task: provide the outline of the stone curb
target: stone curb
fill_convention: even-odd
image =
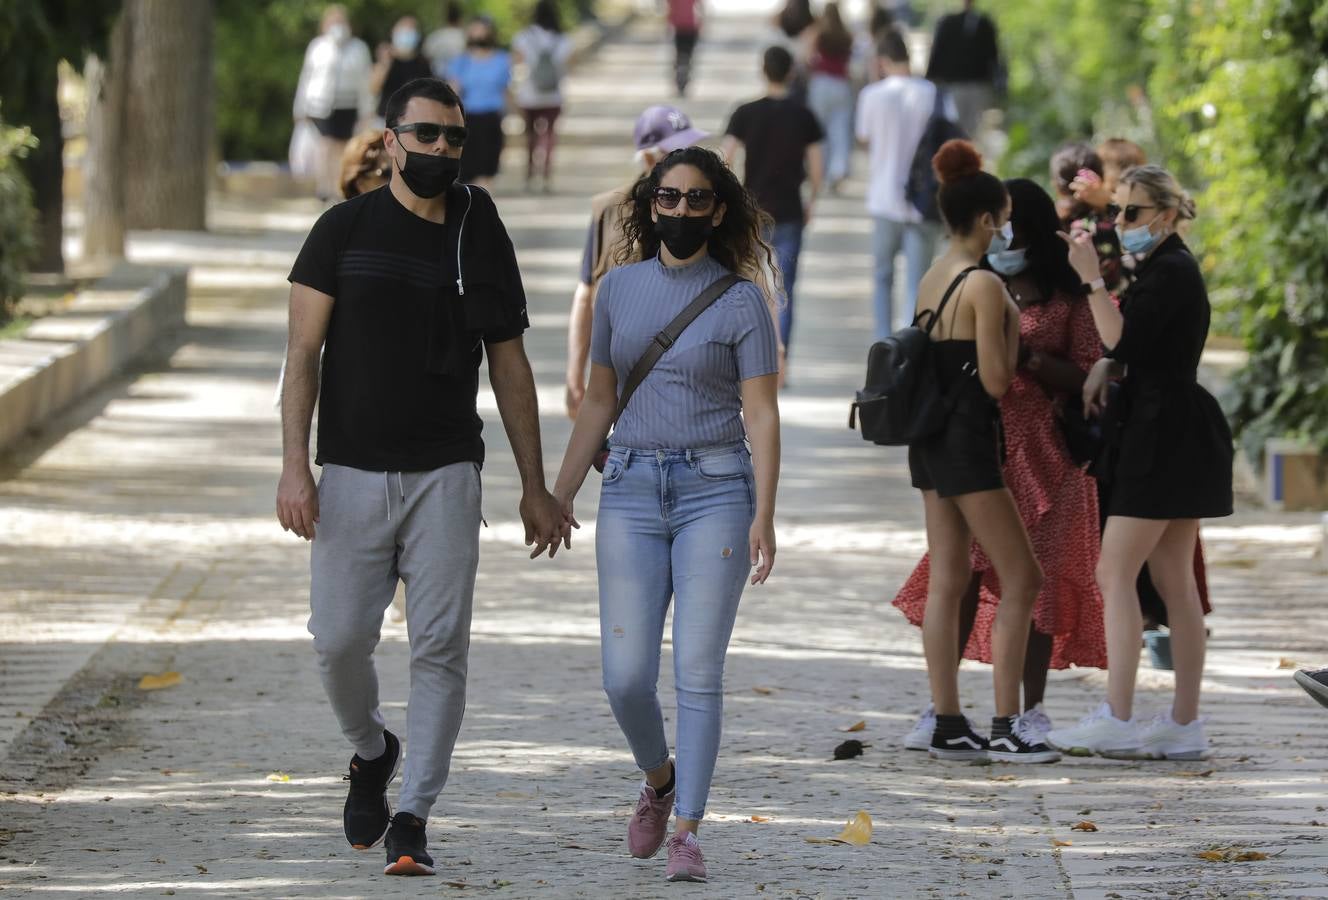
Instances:
[[[151,267],[123,263],[93,287],[82,292],[66,311],[34,323],[20,339],[0,341],[0,449],[5,449],[120,372],[163,335],[185,324],[187,269],[179,267]]]

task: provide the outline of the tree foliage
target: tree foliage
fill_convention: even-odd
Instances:
[[[217,130],[223,159],[238,160],[259,159],[280,160],[286,157],[291,125],[291,109],[306,46],[318,31],[324,5],[300,0],[270,0],[262,4],[247,0],[217,0],[215,41]],[[389,39],[393,23],[404,14],[418,17],[424,35],[443,24],[443,0],[350,0],[345,3],[354,33],[372,48]],[[501,40],[509,40],[525,23],[535,0],[471,0],[462,4],[470,13],[483,13],[496,19]],[[565,27],[577,23],[576,3],[572,0],[560,2]]]
[[[31,189],[18,163],[36,145],[29,129],[9,127],[0,118],[0,324],[4,324],[12,314],[14,305],[22,295],[24,272],[36,245],[35,212],[33,206]]]
[[[1201,213],[1191,240],[1199,251],[1222,329],[1239,333],[1251,355],[1236,379],[1226,404],[1248,450],[1256,454],[1267,436],[1297,436],[1328,448],[1328,0],[1123,0],[1108,7],[1079,0],[1029,0],[1002,6],[998,14],[1011,71],[1010,144],[1003,165],[1007,172],[1046,180],[1046,159],[1063,140],[1123,136],[1136,141],[1195,191]]]

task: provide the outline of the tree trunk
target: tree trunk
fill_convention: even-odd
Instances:
[[[89,105],[87,117],[87,147],[84,172],[85,221],[83,259],[122,258],[125,250],[124,187],[125,165],[124,149],[128,80],[125,73],[132,56],[128,43],[129,29],[127,10],[118,17],[112,29],[106,60],[90,55],[84,71]]]
[[[63,139],[57,96],[58,75],[57,60],[40,52],[39,59],[31,60],[21,108],[28,112],[24,120],[39,141],[37,148],[24,160],[23,167],[33,189],[34,203],[39,217],[38,234],[38,252],[31,269],[40,272],[63,272]]]
[[[123,139],[125,223],[129,228],[204,229],[212,130],[212,0],[126,0],[127,42],[133,51],[127,71],[128,91]]]

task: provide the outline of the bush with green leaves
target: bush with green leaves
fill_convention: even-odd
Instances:
[[[1247,450],[1257,458],[1266,437],[1296,437],[1328,449],[1328,0],[1121,0],[1109,8],[1084,0],[1023,0],[996,10],[1010,67],[1010,146],[1002,163],[1003,171],[1047,181],[1046,160],[1064,140],[1124,136],[1142,144],[1154,160],[1172,169],[1195,193],[1201,214],[1190,240],[1201,259],[1217,313],[1215,329],[1240,335],[1251,356],[1224,401]]]
[[[32,200],[32,191],[18,163],[37,144],[28,129],[8,126],[0,118],[0,324],[8,323],[18,300],[22,297],[24,273],[36,246],[36,218]]]
[[[307,44],[317,34],[324,5],[300,0],[268,0],[262,4],[247,0],[215,0],[216,125],[222,158],[230,160],[285,160],[291,132],[291,108]],[[372,48],[389,39],[393,23],[404,14],[418,17],[424,35],[443,24],[443,0],[347,0],[341,4],[348,10],[353,31]],[[534,0],[473,0],[461,3],[470,15],[482,13],[496,20],[501,41],[507,41],[527,23]],[[565,28],[578,22],[576,0],[559,0]]]

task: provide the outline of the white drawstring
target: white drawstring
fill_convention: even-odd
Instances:
[[[387,504],[387,518],[390,523],[392,521],[390,491],[390,483],[388,477],[388,473],[384,472],[385,499]]]

